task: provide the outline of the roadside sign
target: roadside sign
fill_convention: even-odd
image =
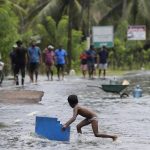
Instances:
[[[92,34],[93,44],[95,48],[99,48],[103,46],[109,47],[113,47],[114,46],[113,39],[114,35],[113,30],[113,26],[93,26],[92,30]]]
[[[129,26],[128,28],[127,35],[127,39],[130,40],[146,40],[146,26],[144,25],[135,25],[133,26]]]

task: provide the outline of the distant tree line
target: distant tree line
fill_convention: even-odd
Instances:
[[[79,65],[79,55],[81,51],[87,49],[86,37],[91,35],[91,30],[92,26],[113,25],[115,30],[114,37],[114,47],[108,50],[110,54],[109,63],[110,67],[114,69],[138,69],[142,67],[149,69],[150,63],[150,45],[149,41],[150,33],[150,19],[149,15],[150,11],[150,4],[148,0],[81,0],[14,0],[0,0],[0,51],[3,61],[7,64],[9,64],[9,53],[13,45],[19,38],[24,42],[25,46],[28,46],[32,39],[36,40],[41,48],[44,49],[47,45],[51,44],[57,48],[60,44],[68,51],[69,68],[77,68]],[[128,41],[126,37],[128,25],[146,25],[147,33],[147,41]]]

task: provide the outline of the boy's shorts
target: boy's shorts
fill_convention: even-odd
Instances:
[[[87,119],[89,123],[90,123],[95,120],[96,121],[98,121],[98,119],[95,115],[95,117],[90,118],[92,119]]]

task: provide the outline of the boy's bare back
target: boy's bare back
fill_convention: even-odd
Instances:
[[[77,104],[74,108],[74,113],[78,113],[73,115],[80,115],[88,119],[90,119],[94,117],[97,117],[96,113],[89,109],[84,107]]]

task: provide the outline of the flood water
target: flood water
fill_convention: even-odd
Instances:
[[[150,150],[150,72],[147,72],[147,76],[145,76],[145,73],[139,73],[140,81],[136,75],[138,83],[134,79],[135,74],[129,74],[119,79],[126,79],[130,80],[131,87],[130,85],[128,90],[129,94],[129,97],[122,99],[118,96],[111,93],[107,93],[100,89],[96,87],[90,87],[87,85],[98,85],[105,84],[109,82],[109,80],[105,80],[95,79],[93,80],[83,79],[77,76],[67,76],[64,81],[57,81],[57,78],[55,76],[54,81],[46,81],[46,77],[42,76],[39,77],[39,81],[37,85],[26,83],[24,89],[29,89],[41,91],[44,91],[44,96],[41,102],[34,104],[0,104],[0,150],[35,150],[39,149],[46,150],[92,150],[140,150]],[[99,129],[101,133],[115,134],[118,136],[118,140],[114,142],[110,139],[95,138],[94,136],[90,125],[83,128],[83,135],[79,138],[76,132],[76,126],[83,118],[78,115],[77,119],[71,126],[70,143],[53,141],[38,137],[34,132],[35,128],[35,117],[38,116],[57,117],[63,124],[70,118],[72,114],[72,110],[69,106],[67,102],[67,98],[69,94],[74,94],[78,95],[79,103],[88,107],[96,111],[99,118]],[[132,93],[132,89],[136,84],[140,84],[143,89],[143,96],[140,98],[133,98]],[[14,81],[4,81],[4,85],[1,89],[17,88],[11,83]],[[108,77],[109,79],[112,77]]]

